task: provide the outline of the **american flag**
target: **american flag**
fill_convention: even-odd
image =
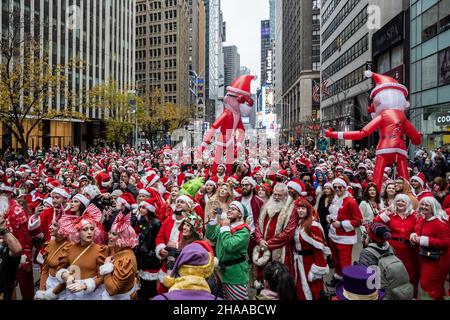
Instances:
[[[328,82],[327,80],[323,80],[320,84],[314,81],[315,85],[313,88],[313,101],[317,103],[321,102],[320,101],[320,91],[321,93],[321,90],[323,95],[327,95],[329,94],[328,87]]]

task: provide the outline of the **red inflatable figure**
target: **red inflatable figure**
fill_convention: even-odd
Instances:
[[[390,166],[395,163],[397,167],[398,175],[405,178],[409,182],[409,175],[407,165],[407,158],[408,154],[405,142],[405,134],[409,137],[414,145],[420,145],[422,142],[422,134],[415,129],[405,116],[404,111],[410,106],[407,100],[408,92],[407,88],[391,77],[374,73],[370,71],[365,72],[366,77],[371,78],[375,81],[376,86],[371,93],[370,97],[373,101],[369,108],[369,113],[371,113],[373,120],[360,131],[350,132],[334,132],[331,128],[326,131],[326,136],[330,138],[348,140],[360,140],[372,134],[376,129],[380,129],[380,141],[377,147],[376,154],[376,162],[373,181],[380,191],[382,185],[384,170],[386,166]]]
[[[210,144],[215,132],[221,129],[215,144],[215,157],[212,169],[212,175],[216,175],[218,165],[222,163],[222,159],[225,153],[227,175],[232,175],[232,166],[235,155],[237,155],[245,138],[245,129],[242,122],[242,116],[248,116],[254,103],[251,97],[251,81],[256,78],[251,75],[243,75],[234,80],[232,84],[226,88],[228,92],[224,98],[224,110],[220,117],[213,124],[205,136],[202,145],[202,153],[206,146]]]

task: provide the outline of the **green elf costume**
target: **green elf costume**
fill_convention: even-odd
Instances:
[[[244,222],[248,215],[246,208],[239,202],[235,201],[230,204],[230,207],[234,207],[240,211],[243,217],[229,226],[220,226],[215,218],[206,225],[206,237],[211,241],[216,242],[215,250],[217,258],[219,259],[220,273],[222,279],[224,296],[224,300],[248,300],[248,294],[247,287],[249,280],[247,256],[247,251],[250,240],[250,227]]]

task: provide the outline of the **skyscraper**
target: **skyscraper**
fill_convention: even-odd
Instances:
[[[136,78],[137,86],[143,88],[148,92],[157,89],[161,91],[163,101],[185,106],[189,104],[189,68],[190,64],[189,35],[189,5],[188,0],[169,0],[163,1],[137,0],[136,27]]]
[[[225,75],[224,86],[225,88],[230,85],[235,78],[239,76],[240,70],[240,56],[238,52],[238,48],[235,46],[225,46],[224,48],[223,46],[224,58],[224,63]]]
[[[120,90],[126,90],[134,87],[135,75],[135,0],[103,1],[91,1],[83,0],[75,2],[66,0],[52,1],[10,1],[6,0],[1,2],[0,24],[4,32],[10,28],[10,24],[8,12],[19,12],[20,20],[24,22],[24,33],[29,32],[41,39],[41,47],[48,50],[50,64],[59,65],[68,65],[70,60],[82,59],[85,63],[86,68],[68,68],[66,73],[68,85],[73,95],[81,101],[84,97],[84,93],[94,86],[112,80],[116,81]],[[49,147],[57,144],[61,146],[76,145],[84,149],[88,145],[92,145],[93,139],[101,137],[101,120],[104,116],[104,112],[97,108],[87,108],[81,103],[76,106],[76,111],[80,112],[92,121],[86,122],[73,119],[55,120],[43,120],[41,128],[30,138],[30,147],[40,146]],[[64,96],[65,90],[61,89],[57,94],[55,99],[48,99],[48,108],[58,111],[63,110],[67,107]],[[18,142],[1,128],[3,138],[0,144],[7,145],[16,148]],[[39,27],[34,24],[35,20]]]
[[[272,55],[273,53],[271,46],[271,35],[270,20],[264,20],[262,21],[261,22],[261,84],[260,82],[261,87],[265,86],[265,85],[267,81],[267,62],[268,54]]]
[[[283,101],[281,106],[283,139],[285,142],[290,141],[295,141],[295,137],[300,137],[299,128],[301,128],[301,122],[308,117],[318,118],[319,114],[319,103],[313,101],[312,94],[312,90],[315,82],[319,81],[320,55],[320,9],[319,5],[320,1],[302,0],[283,0],[282,15],[283,19],[282,24],[283,53],[282,62],[283,67],[282,78],[282,89]]]

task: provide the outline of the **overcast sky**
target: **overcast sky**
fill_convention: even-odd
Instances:
[[[237,45],[241,60],[241,66],[246,66],[250,69],[252,74],[258,76],[258,80],[252,82],[252,93],[256,93],[256,89],[260,80],[260,52],[261,48],[260,29],[260,21],[269,19],[269,0],[222,0],[221,3],[223,13],[224,21],[226,21],[226,41],[223,46],[233,45]]]

